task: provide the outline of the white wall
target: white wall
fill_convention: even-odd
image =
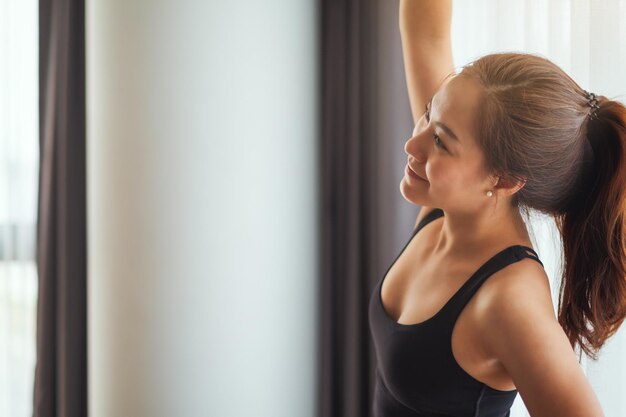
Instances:
[[[317,114],[316,2],[300,0],[213,2],[201,1],[87,0],[87,25],[89,305],[89,412],[91,417],[226,416],[315,416],[316,328]]]
[[[454,0],[452,32],[453,51],[456,66],[461,66],[481,55],[499,51],[520,51],[540,54],[555,62],[567,72],[585,89],[624,102],[626,95],[626,4],[625,0]],[[601,403],[607,417],[626,416],[626,404],[626,325],[605,345],[598,362],[587,361],[583,355],[582,365]],[[554,305],[556,312],[560,280],[559,260],[562,253],[558,232],[552,220],[542,216],[533,217],[530,227],[536,238],[535,246],[551,280]],[[529,416],[519,394],[512,410],[511,417]]]

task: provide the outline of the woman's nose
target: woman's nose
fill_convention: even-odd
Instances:
[[[413,136],[406,141],[404,148],[406,154],[411,156],[419,163],[425,163],[427,159],[427,153],[422,149],[423,145],[420,142],[419,136]]]

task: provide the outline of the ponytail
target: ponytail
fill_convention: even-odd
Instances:
[[[626,107],[619,102],[600,97],[600,106],[597,112],[598,119],[587,119],[588,164],[581,189],[560,214],[555,215],[556,224],[562,237],[564,257],[562,266],[563,274],[559,295],[558,320],[574,349],[577,344],[592,360],[597,360],[597,354],[608,338],[614,334],[626,317]]]
[[[474,78],[484,89],[476,130],[477,141],[485,156],[485,169],[489,172],[527,179],[524,186],[516,192],[512,204],[519,208],[535,210],[554,217],[563,245],[562,276],[559,295],[558,320],[575,352],[577,345],[594,361],[602,346],[618,329],[626,317],[626,108],[623,103],[587,93],[565,71],[544,57],[528,54],[506,52],[485,55],[464,66],[460,74]]]

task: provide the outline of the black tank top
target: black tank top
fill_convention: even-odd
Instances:
[[[520,245],[510,246],[496,254],[481,266],[434,316],[420,323],[406,325],[395,322],[384,310],[380,293],[384,278],[419,230],[430,222],[444,215],[443,211],[437,208],[427,214],[414,231],[409,240],[383,276],[370,298],[368,315],[377,361],[375,386],[373,400],[373,416],[378,417],[508,417],[518,390],[503,391],[492,388],[472,377],[456,361],[452,353],[451,338],[454,324],[464,307],[488,277],[505,266],[528,257],[541,263],[534,249]]]

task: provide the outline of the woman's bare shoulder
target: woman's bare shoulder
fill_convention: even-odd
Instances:
[[[554,309],[547,275],[539,263],[531,259],[523,259],[496,272],[484,284],[486,291],[481,298],[478,328],[482,330],[481,338],[484,342],[484,346],[492,357],[496,358],[512,379],[531,415],[540,417],[560,415],[577,416],[603,416],[601,407],[578,362],[567,337],[558,322]]]
[[[507,298],[518,298],[521,296],[530,298],[527,305],[535,304],[535,308],[539,305],[547,311],[549,309],[554,314],[554,310],[550,284],[548,276],[542,264],[531,258],[525,258],[500,269],[496,272],[483,284],[485,288],[487,295],[495,300],[505,300],[504,305],[506,305]],[[497,302],[492,306],[499,306],[502,302]]]
[[[482,285],[476,296],[477,300],[476,319],[480,329],[488,329],[492,319],[503,314],[502,310],[516,305],[523,309],[532,310],[534,315],[540,314],[544,319],[552,322],[556,321],[556,313],[554,307],[549,279],[545,270],[541,264],[533,259],[526,258],[512,263],[500,269],[491,275]],[[494,352],[489,346],[484,346],[486,352]],[[489,337],[485,334],[483,340],[487,341]]]

